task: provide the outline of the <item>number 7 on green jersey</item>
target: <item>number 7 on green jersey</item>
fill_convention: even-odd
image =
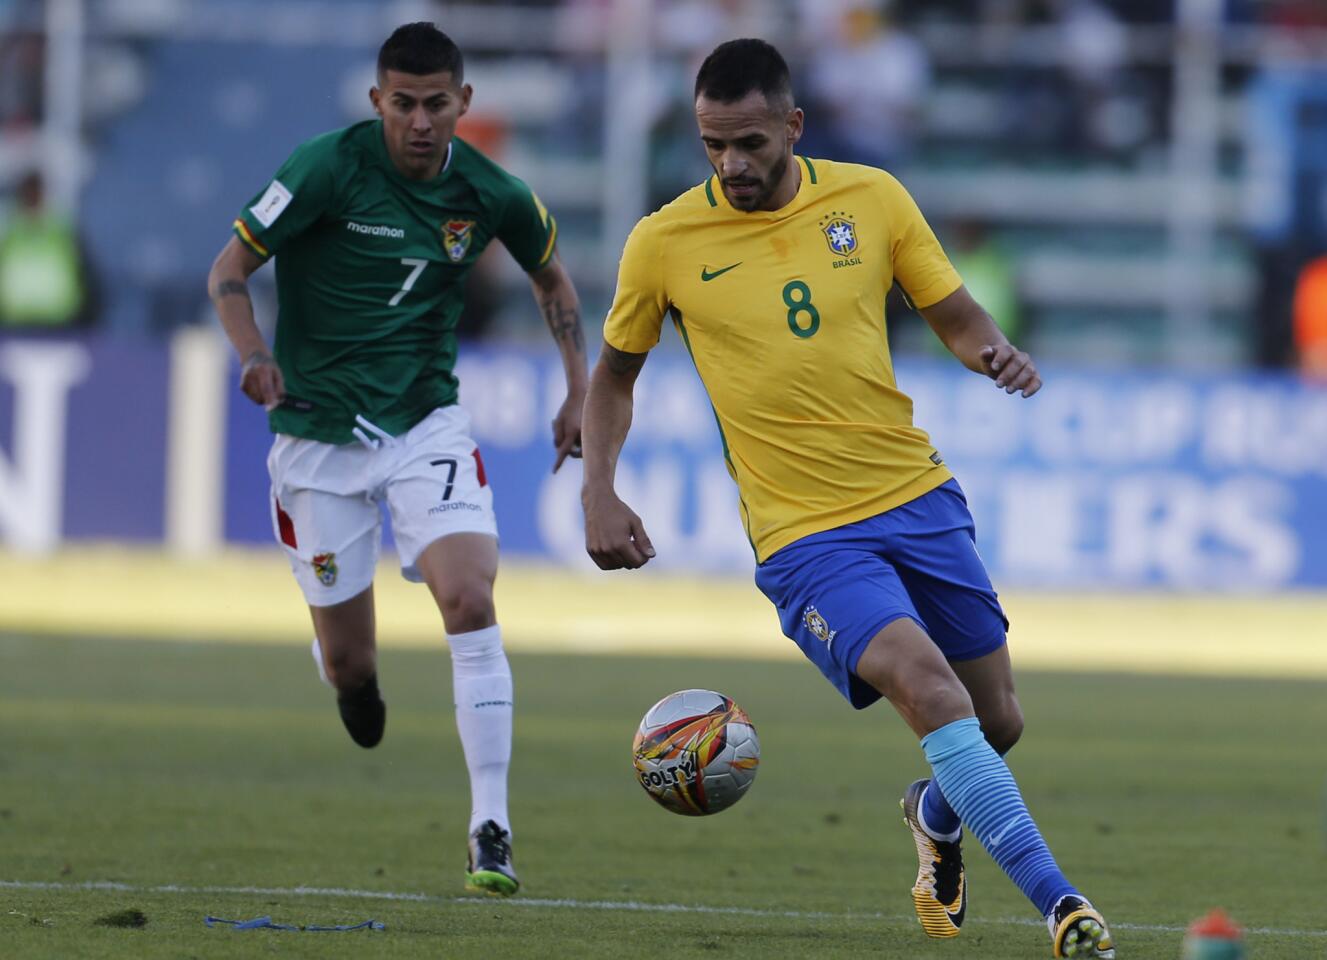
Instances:
[[[401,263],[413,267],[403,283],[401,288],[389,301],[389,306],[397,306],[403,298],[413,287],[420,274],[427,265],[427,260],[415,258],[401,258]]]

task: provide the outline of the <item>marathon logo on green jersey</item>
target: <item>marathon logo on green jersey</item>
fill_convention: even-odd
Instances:
[[[394,239],[405,239],[405,231],[400,228],[382,225],[367,225],[347,220],[347,229],[360,234],[378,237],[388,237]]]

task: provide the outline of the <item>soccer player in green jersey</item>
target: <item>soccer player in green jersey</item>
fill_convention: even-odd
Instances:
[[[209,276],[209,293],[243,365],[240,385],[246,396],[267,409],[275,439],[269,458],[273,525],[312,613],[318,671],[335,690],[342,720],[356,744],[373,748],[382,737],[387,713],[378,689],[372,580],[380,542],[379,503],[386,501],[405,578],[427,583],[441,612],[452,660],[456,719],[473,790],[466,886],[506,896],[519,888],[511,857],[507,786],[512,730],[512,678],[494,611],[493,588],[498,562],[497,533],[487,475],[465,413],[457,404],[456,337],[464,277],[490,241],[500,240],[530,277],[534,296],[562,354],[568,394],[553,422],[554,470],[580,453],[580,418],[587,377],[577,293],[555,253],[556,223],[531,189],[453,134],[472,97],[458,47],[431,23],[413,23],[397,29],[381,48],[371,101],[378,117],[302,143],[241,213]],[[246,278],[274,256],[279,312],[271,353],[255,324]]]
[[[802,157],[793,152],[804,125],[782,55],[760,39],[722,43],[699,69],[694,99],[698,128],[715,175],[638,223],[625,244],[613,303],[586,401],[584,502],[587,550],[602,569],[641,567],[655,555],[640,519],[614,492],[614,469],[631,422],[634,381],[669,316],[710,396],[757,564],[756,584],[776,606],[783,630],[855,708],[887,698],[919,737],[933,776],[908,786],[901,804],[920,858],[912,899],[924,931],[935,938],[959,935],[968,898],[960,842],[965,825],[1046,919],[1056,957],[1113,959],[1114,943],[1102,917],[1061,872],[1027,809],[1002,755],[1019,739],[1023,726],[1005,640],[1007,622],[979,555],[964,494],[925,433],[912,423],[912,403],[896,383],[883,322],[886,294],[897,280],[956,358],[1010,393],[1035,394],[1042,381],[1029,355],[1015,348],[966,290],[911,197],[898,181],[878,168]]]

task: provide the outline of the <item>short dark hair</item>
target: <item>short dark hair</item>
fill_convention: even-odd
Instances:
[[[701,96],[724,103],[731,103],[742,99],[752,91],[760,91],[771,103],[779,99],[792,100],[791,76],[786,61],[774,46],[761,39],[736,39],[721,44],[712,51],[701,66],[696,79],[694,97]]]
[[[388,70],[417,75],[449,72],[458,84],[463,82],[463,58],[460,50],[454,41],[430,22],[415,22],[399,26],[382,45],[378,54],[377,69],[380,78]]]

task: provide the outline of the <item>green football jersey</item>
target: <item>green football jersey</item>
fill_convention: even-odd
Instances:
[[[431,181],[414,181],[399,173],[386,150],[381,121],[373,120],[319,136],[301,144],[234,222],[234,232],[260,258],[275,256],[278,306],[274,351],[285,381],[288,400],[269,415],[272,431],[337,444],[351,442],[357,414],[395,436],[405,432],[436,408],[457,402],[455,327],[463,309],[462,281],[479,255],[496,237],[529,273],[552,258],[557,224],[528,186],[455,136],[440,174]]]

